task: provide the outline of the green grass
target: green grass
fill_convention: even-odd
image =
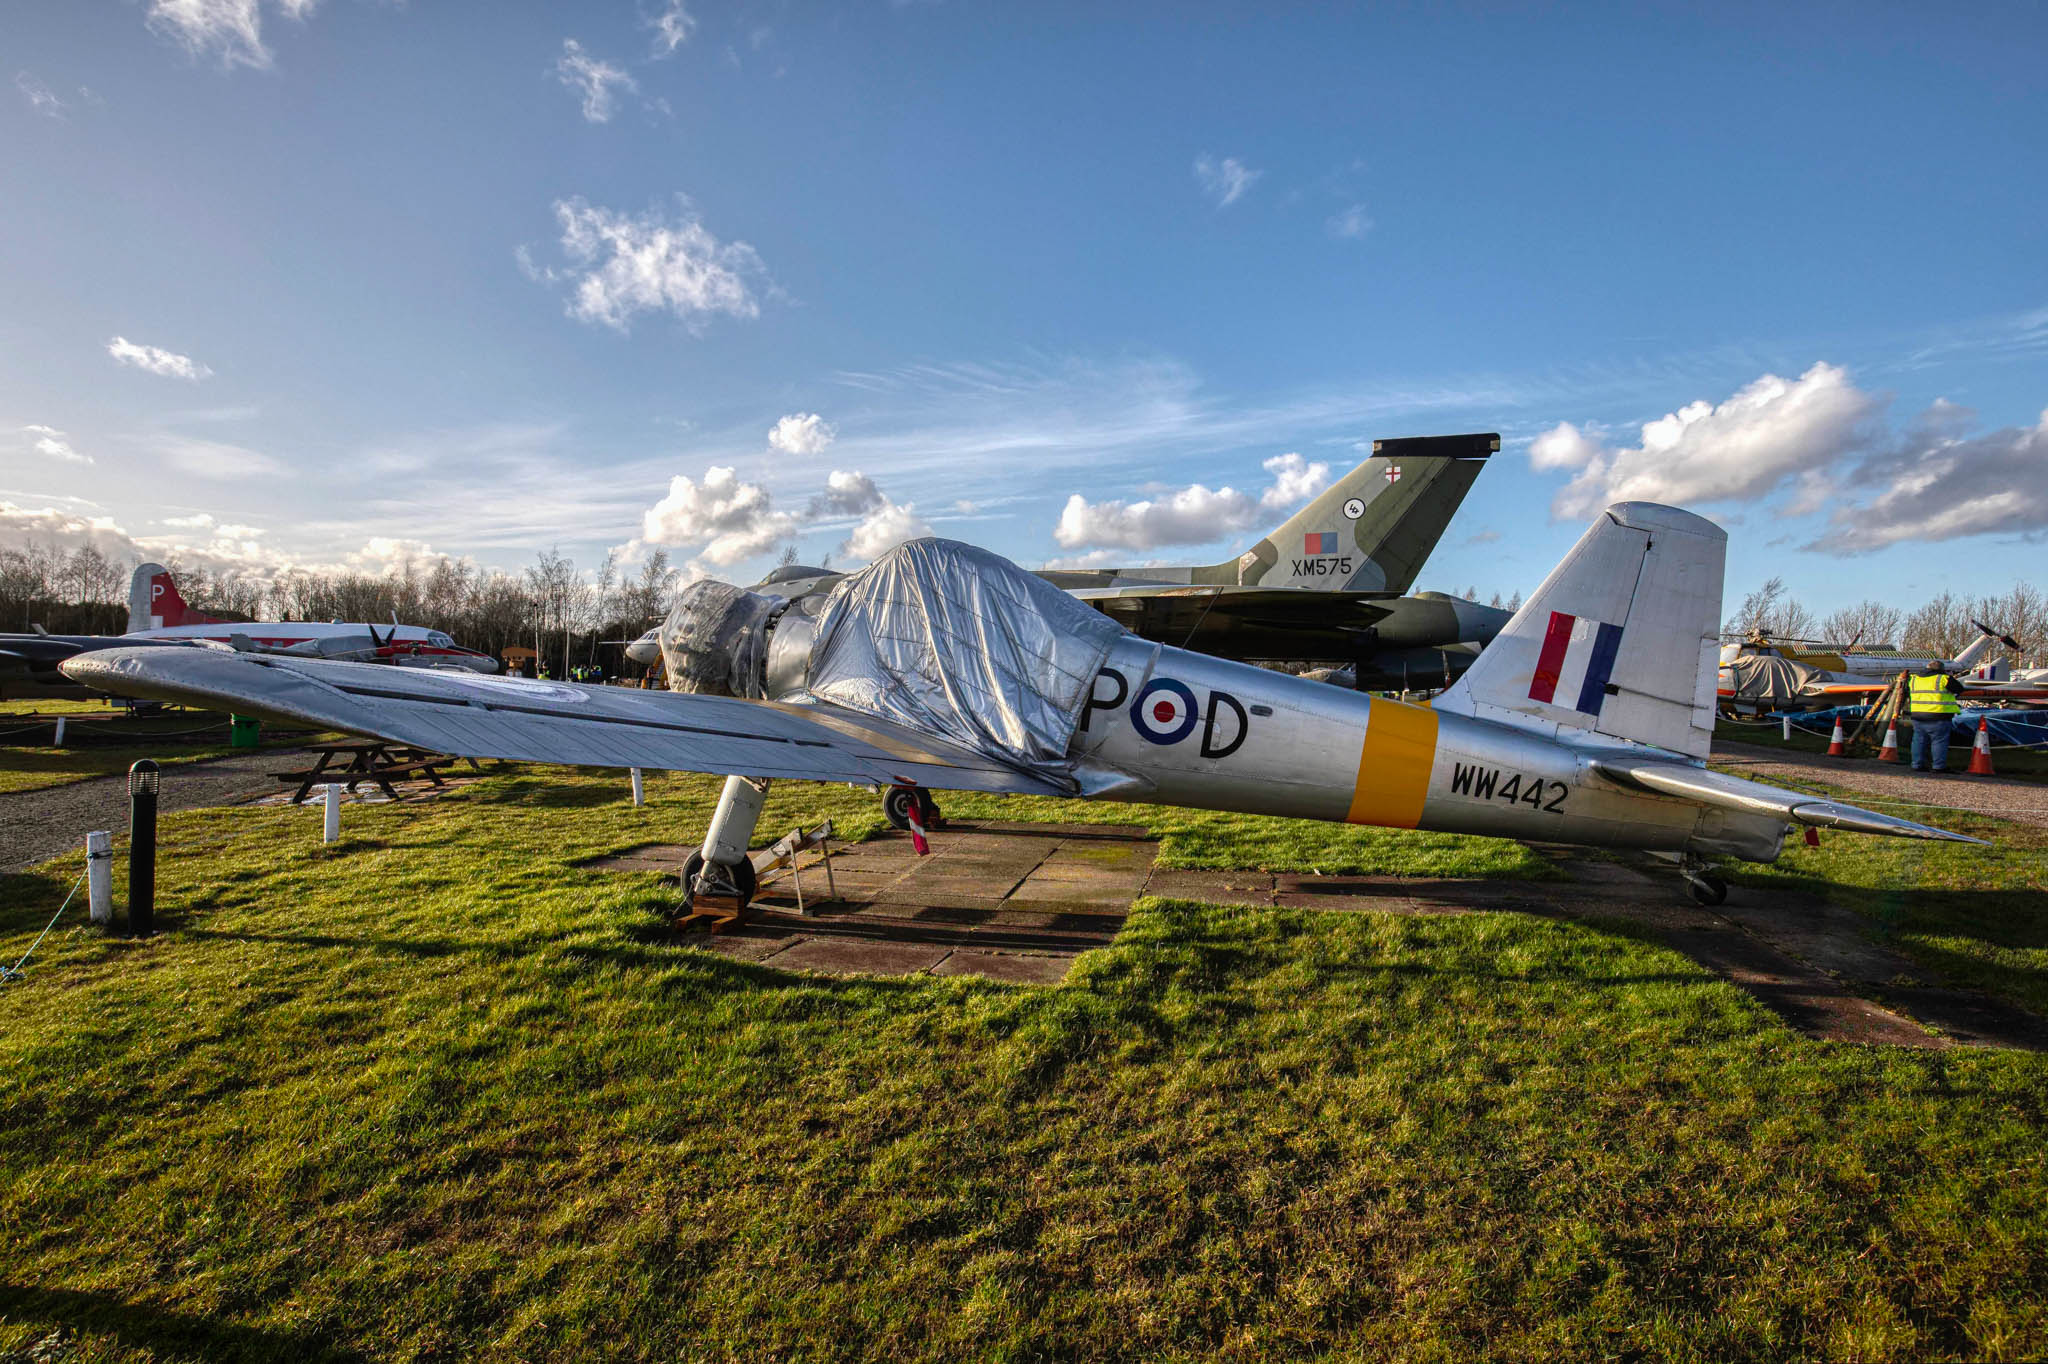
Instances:
[[[103,698],[36,698],[0,700],[0,723],[12,717],[40,715],[54,716],[58,714],[73,715],[118,716],[125,712],[111,705]]]
[[[350,807],[341,844],[321,849],[312,811],[247,808],[169,816],[161,878],[164,936],[138,944],[60,928],[21,981],[0,988],[0,1351],[73,1329],[80,1358],[1416,1358],[1622,1357],[1692,1359],[2019,1357],[2048,1352],[2047,1059],[1983,1052],[1912,1053],[1808,1042],[1686,958],[1617,929],[1513,915],[1425,918],[1141,903],[1113,947],[1084,956],[1065,987],[1040,991],[958,979],[806,979],[673,947],[658,929],[659,877],[576,870],[577,859],[701,829],[717,783],[659,779],[636,810],[618,777],[529,771],[416,807]],[[0,884],[0,950],[18,955],[77,870],[72,857]],[[873,797],[786,784],[774,790],[763,837],[830,811],[853,824]],[[1243,832],[1216,826],[1173,854],[1216,857]]]
[[[81,720],[72,728],[66,748],[0,745],[0,793],[38,789],[125,772],[134,761],[144,757],[168,765],[236,754],[228,741],[225,714],[180,710],[160,715]],[[307,742],[307,734],[266,725],[261,736],[264,747],[289,747]],[[88,741],[88,737],[139,740],[119,743]],[[0,716],[0,731],[7,727],[8,719]]]
[[[1792,889],[1853,908],[1865,917],[1870,937],[1907,955],[1937,979],[1994,993],[2037,1013],[2048,1014],[2048,829],[1957,810],[1886,801],[1883,812],[1988,840],[1991,847],[1826,834],[1817,849],[1792,838],[1776,864],[1737,867],[1734,879],[1759,887]],[[1854,790],[1814,783],[1812,789],[1850,803],[1869,799]]]

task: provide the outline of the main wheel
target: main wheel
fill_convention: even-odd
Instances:
[[[732,879],[738,890],[738,904],[743,908],[749,904],[758,887],[757,873],[750,858],[743,857],[731,870]],[[691,853],[684,864],[682,883],[687,897],[694,894],[694,888],[697,877],[704,870],[705,862],[701,848]]]
[[[1688,890],[1697,903],[1705,907],[1718,906],[1726,900],[1728,889],[1726,882],[1719,876],[1709,872],[1700,872],[1687,877]]]
[[[919,793],[916,788],[904,786],[892,786],[884,797],[884,814],[889,823],[898,830],[908,830],[913,810],[928,803],[919,799]],[[925,823],[920,809],[920,825]]]

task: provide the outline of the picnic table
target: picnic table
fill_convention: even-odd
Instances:
[[[437,786],[444,784],[438,770],[461,760],[412,746],[368,739],[324,741],[306,745],[309,750],[319,753],[319,760],[309,769],[275,774],[280,781],[299,783],[290,803],[301,804],[315,784],[340,784],[353,793],[364,781],[375,783],[391,799],[398,799],[392,781],[423,777]],[[477,771],[483,771],[473,758],[468,760]]]

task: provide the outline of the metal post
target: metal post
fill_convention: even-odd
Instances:
[[[1781,726],[1782,738],[1786,741],[1791,740],[1792,720],[1790,713],[1786,713],[1781,718]]]
[[[131,933],[140,939],[152,936],[153,925],[157,839],[157,820],[161,776],[158,763],[143,758],[131,765],[128,784],[131,807],[128,920]]]
[[[632,794],[632,803],[636,806],[641,806],[645,804],[643,777],[642,770],[637,767],[630,769]]]
[[[54,747],[64,747],[67,718],[60,714],[55,721]]]
[[[102,925],[110,924],[112,915],[111,896],[111,837],[108,831],[90,831],[87,836],[86,843],[88,867],[89,915],[91,922]]]
[[[322,785],[324,802],[322,843],[330,844],[339,841],[341,799],[344,787],[340,784],[330,783]]]

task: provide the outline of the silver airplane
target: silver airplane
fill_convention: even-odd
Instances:
[[[681,596],[661,636],[675,692],[640,691],[196,650],[100,650],[62,665],[73,679],[116,694],[185,702],[475,757],[728,774],[717,811],[685,871],[686,893],[751,897],[754,871],[747,853],[771,778],[825,780],[914,792],[932,788],[1129,801],[1647,851],[1675,861],[1697,901],[1716,905],[1728,892],[1708,858],[1771,862],[1793,827],[1978,842],[1908,820],[1708,770],[1726,534],[1704,518],[1656,504],[1620,503],[1605,511],[1462,678],[1425,708],[1144,641],[995,554],[940,539],[907,543],[826,593],[790,602],[720,583],[694,583]]]

